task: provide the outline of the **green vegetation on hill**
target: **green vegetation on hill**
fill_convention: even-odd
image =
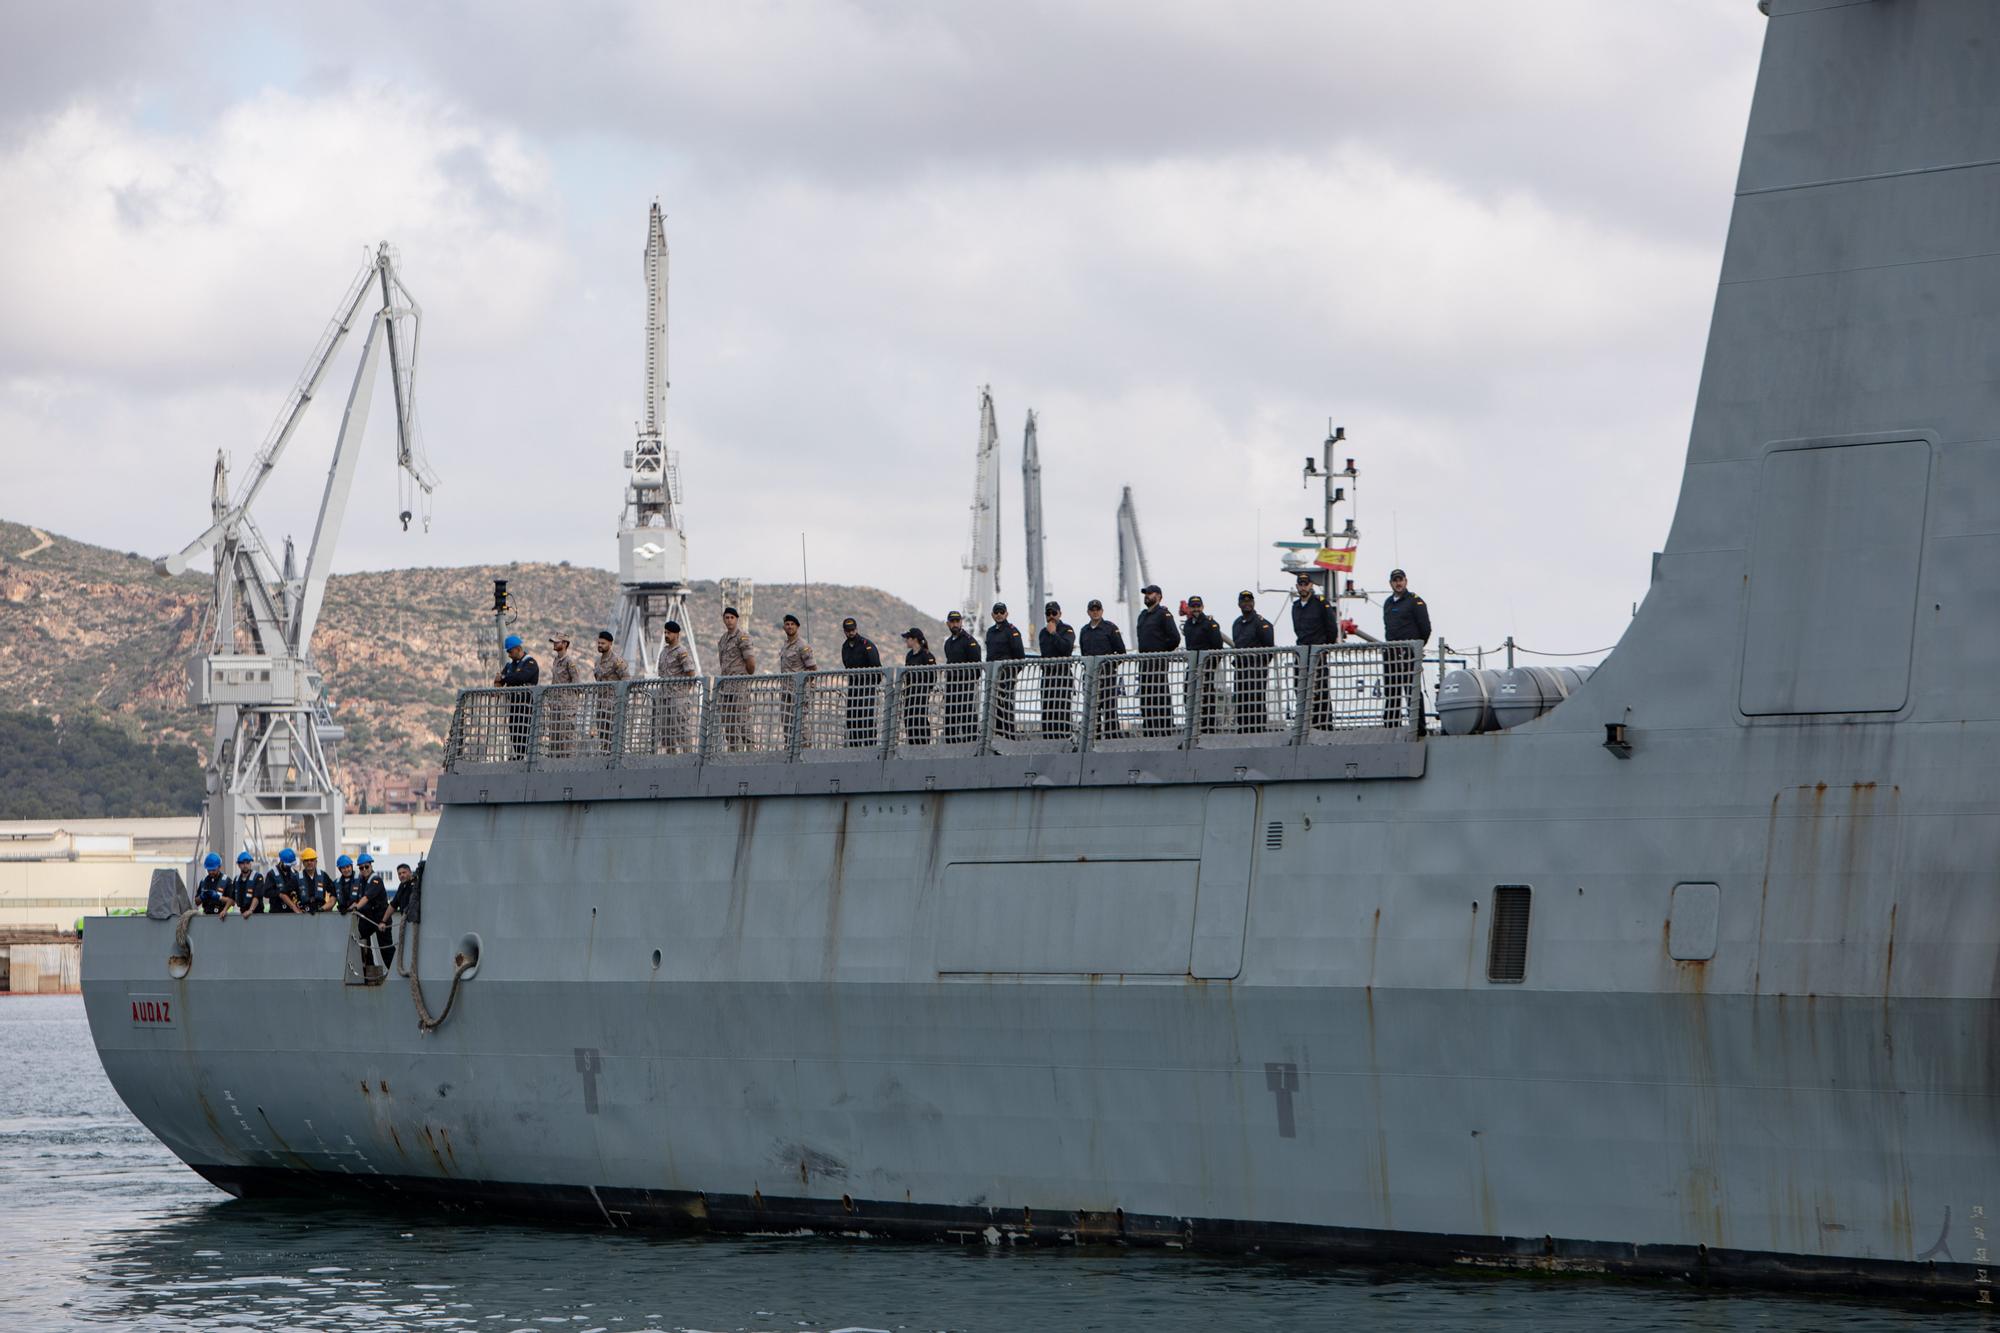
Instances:
[[[57,722],[36,714],[0,711],[0,819],[39,819],[182,815],[200,812],[204,789],[202,770],[194,751],[183,743],[148,744],[133,739],[114,725],[88,718]]]

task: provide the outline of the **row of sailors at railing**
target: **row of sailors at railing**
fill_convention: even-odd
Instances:
[[[1245,589],[1237,596],[1240,613],[1227,637],[1198,594],[1184,600],[1180,624],[1164,606],[1161,587],[1149,583],[1142,591],[1144,608],[1137,617],[1134,646],[1129,650],[1118,626],[1104,618],[1102,601],[1091,599],[1086,623],[1078,630],[1062,620],[1060,603],[1048,601],[1036,647],[1042,658],[1107,656],[1139,653],[1275,647],[1274,626],[1256,610],[1255,593]],[[1004,602],[995,602],[983,645],[966,629],[961,611],[948,612],[945,662],[958,664],[1026,658],[1025,643]],[[1290,616],[1298,645],[1334,644],[1361,632],[1352,620],[1344,621],[1318,591],[1312,576],[1301,572]],[[567,634],[553,635],[550,684],[573,684],[591,681],[622,681],[630,675],[610,630],[598,632],[595,663],[585,663],[573,651]],[[1403,569],[1391,571],[1391,596],[1383,603],[1384,643],[1428,642],[1432,629],[1425,600],[1409,590]],[[755,650],[734,606],[723,610],[724,631],[717,641],[718,676],[757,674]],[[520,688],[541,684],[541,667],[516,634],[504,640],[505,659],[493,685]],[[776,674],[819,671],[812,647],[802,636],[799,617],[786,614]],[[695,660],[678,621],[666,621],[659,676],[671,679],[697,676]],[[841,665],[848,670],[881,667],[880,653],[851,616],[842,621]],[[937,662],[920,627],[905,631],[905,666],[933,665]]]
[[[221,856],[213,851],[204,857],[204,877],[197,882],[194,897],[195,909],[206,915],[222,916],[233,912],[246,919],[254,916],[335,913],[354,916],[365,957],[372,943],[379,949],[381,966],[386,969],[395,954],[390,923],[403,890],[412,882],[413,870],[407,863],[397,865],[393,890],[375,870],[373,855],[365,851],[356,859],[343,853],[337,857],[335,876],[319,869],[316,850],[308,847],[297,853],[289,847],[280,850],[273,866],[260,872],[256,858],[248,850],[237,853],[235,876],[225,876]]]
[[[1164,605],[1160,586],[1148,584],[1134,629],[1138,654],[1275,648],[1275,628],[1257,611],[1253,592],[1239,593],[1240,614],[1227,637],[1197,595],[1185,599],[1179,624]],[[1042,660],[1038,707],[1044,736],[1065,735],[1070,725],[1075,686],[1062,659],[1124,656],[1130,651],[1118,626],[1104,618],[1102,601],[1091,599],[1086,623],[1078,630],[1062,620],[1060,604],[1048,602],[1037,645]],[[948,613],[943,678],[945,693],[940,739],[948,745],[974,740],[978,727],[977,678],[951,667],[1026,659],[1026,643],[1003,602],[996,602],[982,643],[969,632],[959,610]],[[1398,568],[1390,577],[1393,591],[1384,608],[1384,725],[1401,725],[1405,707],[1419,735],[1425,730],[1418,657],[1431,632],[1427,608]],[[728,607],[717,649],[723,743],[730,751],[750,748],[747,711],[728,681],[758,674],[756,655],[736,609]],[[922,629],[905,630],[902,738],[908,744],[932,743],[930,704],[939,665]],[[1302,646],[1333,644],[1361,632],[1322,599],[1310,575],[1301,574],[1291,616],[1295,639]],[[1136,669],[1141,735],[1163,739],[1174,731],[1168,666],[1142,660]],[[1262,731],[1266,723],[1268,662],[1244,660],[1234,668],[1238,730]],[[876,740],[875,682],[849,678],[846,745],[869,746]],[[776,674],[789,676],[821,669],[797,616],[787,614]],[[509,636],[496,686],[521,688],[542,684],[540,665],[517,636]],[[851,616],[842,622],[841,667],[854,672],[882,667],[880,652]],[[698,674],[681,625],[665,623],[661,678],[693,678]],[[609,630],[599,632],[588,680],[616,683],[630,674]],[[549,684],[584,684],[587,675],[567,636],[556,635]],[[1013,677],[994,682],[993,719],[996,739],[1016,738]],[[1115,674],[1100,674],[1094,738],[1103,739],[1118,727]],[[525,754],[526,708],[510,724],[515,759]],[[1216,684],[1213,672],[1204,674],[1200,707],[1212,713]],[[1317,726],[1328,707],[1323,685],[1309,690]],[[662,737],[668,750],[687,749],[691,736]],[[671,726],[684,732],[686,719],[674,717]],[[1301,661],[1301,696],[1308,694]],[[608,716],[590,730],[604,730]]]

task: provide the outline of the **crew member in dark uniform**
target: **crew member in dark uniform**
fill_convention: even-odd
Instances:
[[[1405,571],[1399,568],[1390,574],[1391,594],[1385,601],[1383,609],[1384,628],[1385,690],[1384,726],[1401,726],[1406,698],[1411,713],[1416,736],[1426,734],[1425,712],[1420,677],[1422,647],[1433,633],[1425,600],[1409,590]]]
[[[237,875],[229,881],[228,891],[240,915],[247,916],[259,911],[262,905],[263,879],[254,869],[254,857],[246,849],[236,856]]]
[[[306,914],[317,914],[328,906],[333,887],[332,878],[319,868],[315,849],[308,847],[299,852],[300,867],[298,878],[299,882],[295,892],[297,909]]]
[[[876,745],[878,734],[877,702],[884,685],[883,677],[851,675],[847,678],[846,745],[856,748],[871,748]],[[879,668],[881,664],[879,652],[874,644],[859,633],[856,620],[850,617],[842,621],[844,638],[841,650],[842,666],[852,671]]]
[[[1172,710],[1168,690],[1169,663],[1162,659],[1140,662],[1140,684],[1142,735],[1151,738],[1164,738],[1172,733]],[[1136,649],[1141,654],[1173,652],[1180,647],[1181,637],[1170,612],[1161,604],[1162,592],[1157,584],[1148,584],[1141,590],[1145,608],[1139,613],[1135,627]]]
[[[1318,593],[1313,576],[1302,571],[1297,578],[1297,597],[1291,608],[1291,617],[1296,641],[1301,649],[1298,671],[1300,707],[1310,709],[1309,727],[1326,730],[1331,724],[1331,700],[1328,688],[1326,663],[1316,660],[1312,647],[1339,643],[1340,635],[1337,613]]]
[[[336,910],[343,915],[349,912],[360,895],[362,883],[356,875],[354,860],[343,852],[336,860],[337,876],[332,886]]]
[[[371,947],[378,957],[380,968],[386,973],[395,954],[391,924],[391,903],[386,887],[380,876],[371,873],[361,878],[357,896],[350,905],[357,922],[356,927],[363,967],[367,967]]]
[[[932,737],[930,710],[936,674],[936,658],[928,646],[926,636],[920,628],[913,627],[904,634],[906,644],[905,669],[900,680],[903,709],[902,743],[916,745],[929,745]]]
[[[1038,634],[1038,649],[1041,659],[1041,732],[1046,739],[1067,739],[1073,734],[1074,676],[1075,664],[1070,660],[1076,649],[1076,631],[1061,619],[1061,606],[1051,599],[1045,606],[1045,624]]]
[[[1025,660],[1025,646],[1019,629],[1008,621],[1008,610],[1004,602],[995,602],[992,608],[993,623],[986,632],[985,655],[988,662]],[[1015,736],[1014,702],[1019,669],[994,672],[994,734],[996,738],[1011,739]]]
[[[277,866],[263,879],[263,897],[264,911],[268,914],[291,914],[298,912],[302,886],[301,878],[297,866],[297,854],[288,847],[280,850]]]
[[[954,609],[947,616],[948,635],[944,647],[946,664],[943,739],[946,744],[969,742],[976,739],[978,706],[977,696],[979,675],[976,665],[981,661],[981,649],[978,641],[964,628],[962,614]]]
[[[524,690],[539,683],[539,666],[535,658],[527,653],[519,635],[508,635],[504,641],[506,660],[493,682],[494,686],[523,690],[519,697],[509,701],[507,707],[508,726],[507,753],[510,760],[519,761],[527,757],[533,703]]]
[[[1185,649],[1191,653],[1207,653],[1224,649],[1228,646],[1219,623],[1205,612],[1203,597],[1191,594],[1185,601],[1186,613],[1182,629]],[[1204,732],[1215,732],[1222,723],[1217,707],[1217,683],[1221,662],[1214,659],[1203,659],[1196,665],[1199,675],[1197,730]]]
[[[1238,734],[1262,733],[1268,724],[1268,679],[1270,655],[1262,652],[1239,653],[1232,661],[1233,671],[1232,692],[1235,715],[1235,729]],[[1272,649],[1275,645],[1274,626],[1257,612],[1254,592],[1245,589],[1238,596],[1239,615],[1232,626],[1231,645],[1238,650]]]
[[[1093,598],[1087,605],[1088,620],[1078,633],[1079,652],[1084,658],[1126,655],[1127,649],[1117,624],[1104,619],[1102,600]],[[1116,735],[1118,728],[1117,703],[1117,663],[1095,663],[1096,697],[1092,739],[1105,739]]]
[[[204,914],[213,915],[223,914],[231,904],[228,882],[222,872],[222,860],[218,854],[211,852],[204,857],[204,876],[197,884],[194,897],[197,908]]]

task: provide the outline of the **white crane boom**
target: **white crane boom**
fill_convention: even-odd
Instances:
[[[1133,633],[1138,610],[1142,604],[1141,589],[1151,582],[1131,488],[1125,486],[1117,513],[1118,553],[1118,587],[1126,618],[1125,629],[1127,633]]]
[[[1031,408],[1027,414],[1022,457],[1023,499],[1028,597],[1029,604],[1024,614],[1024,623],[1039,623],[1047,599],[1046,558],[1036,414]]]
[[[968,572],[968,593],[964,613],[974,626],[984,622],[989,607],[999,597],[1001,560],[999,440],[995,410],[990,385],[980,389],[980,429],[976,452],[975,491],[971,507],[972,525],[970,544],[964,564]]]
[[[211,525],[178,553],[154,561],[162,575],[179,574],[206,548],[215,551],[210,640],[191,666],[190,701],[213,710],[215,725],[207,772],[206,831],[214,849],[261,850],[264,819],[292,823],[313,845],[339,848],[344,800],[331,774],[331,743],[340,738],[310,649],[351,487],[380,359],[387,353],[395,399],[398,464],[412,485],[428,496],[436,484],[417,441],[414,389],[421,311],[397,274],[394,254],[386,242],[378,246],[347,291],[318,339],[234,499],[229,499],[225,464],[219,456],[214,480]],[[372,286],[377,297],[339,431],[304,568],[297,570],[289,538],[280,568],[250,511],[293,438],[343,343],[365,311]],[[238,640],[247,627],[249,652]]]

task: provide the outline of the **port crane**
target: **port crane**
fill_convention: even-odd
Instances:
[[[330,853],[341,845],[344,800],[332,777],[332,746],[341,736],[311,650],[381,359],[387,355],[396,411],[397,462],[402,473],[404,529],[437,485],[419,446],[414,394],[422,309],[400,279],[395,252],[385,241],[372,251],[327,323],[236,494],[230,495],[226,459],[218,453],[213,479],[210,526],[178,552],[154,561],[162,576],[182,574],[204,551],[212,553],[213,585],[200,655],[190,661],[189,702],[213,712],[213,737],[206,765],[205,832],[208,847],[262,852],[265,820]],[[365,323],[365,338],[336,439],[313,536],[302,571],[287,538],[280,566],[253,515],[253,506],[271,479],[348,336]]]

